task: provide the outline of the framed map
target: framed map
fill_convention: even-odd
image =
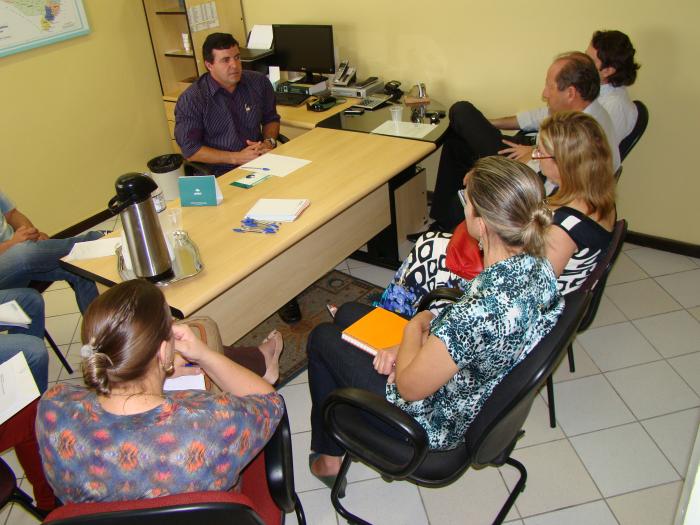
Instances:
[[[0,0],[0,57],[87,34],[90,30],[87,20],[82,0]]]

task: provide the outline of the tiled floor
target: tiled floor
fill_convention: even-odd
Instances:
[[[575,344],[577,373],[571,374],[565,364],[555,373],[558,427],[549,429],[545,397],[538,397],[526,425],[526,433],[513,455],[528,467],[528,483],[507,520],[511,525],[598,524],[662,525],[672,523],[700,417],[700,260],[627,245],[613,271],[595,323]],[[352,465],[345,505],[357,514],[376,524],[490,524],[516,478],[510,468],[469,471],[451,486],[439,489],[423,489],[406,482],[385,483],[376,473],[361,464]],[[330,491],[309,474],[307,464],[310,436],[310,402],[305,373],[280,390],[287,400],[293,436],[296,485],[311,525],[343,524],[330,505]],[[78,364],[79,315],[70,289],[60,282],[45,293],[49,330],[72,362]],[[349,260],[340,264],[337,269],[384,286],[393,272]],[[0,514],[0,524],[36,523],[23,510],[6,507]],[[50,381],[81,381],[63,370],[51,355]],[[22,476],[12,451],[2,455]],[[296,523],[290,514],[288,523]]]

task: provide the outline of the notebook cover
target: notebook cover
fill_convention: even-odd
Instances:
[[[216,181],[214,176],[191,176],[189,177],[179,177],[178,183],[179,183],[180,198],[182,207],[207,206],[215,206],[218,204],[217,199],[217,190]]]
[[[400,344],[403,336],[403,332],[408,320],[390,311],[378,307],[354,323],[343,331],[342,338],[351,344],[373,355],[379,350],[388,348]]]

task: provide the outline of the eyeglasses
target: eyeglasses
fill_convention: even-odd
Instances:
[[[532,152],[531,157],[533,160],[554,159],[556,157],[552,155],[548,155],[544,153],[537,147],[535,147]]]
[[[466,208],[466,199],[465,190],[463,189],[457,191],[457,194],[462,205],[462,207]]]

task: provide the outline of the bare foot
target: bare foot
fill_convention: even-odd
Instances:
[[[273,385],[276,383],[279,378],[279,359],[284,347],[284,343],[281,333],[274,329],[262,342],[258,347],[264,357],[266,367],[266,371],[263,377],[264,380]]]
[[[311,465],[311,470],[314,475],[322,477],[333,476],[337,476],[341,466],[342,461],[342,457],[338,456],[333,456],[322,454],[320,454],[316,460]]]

